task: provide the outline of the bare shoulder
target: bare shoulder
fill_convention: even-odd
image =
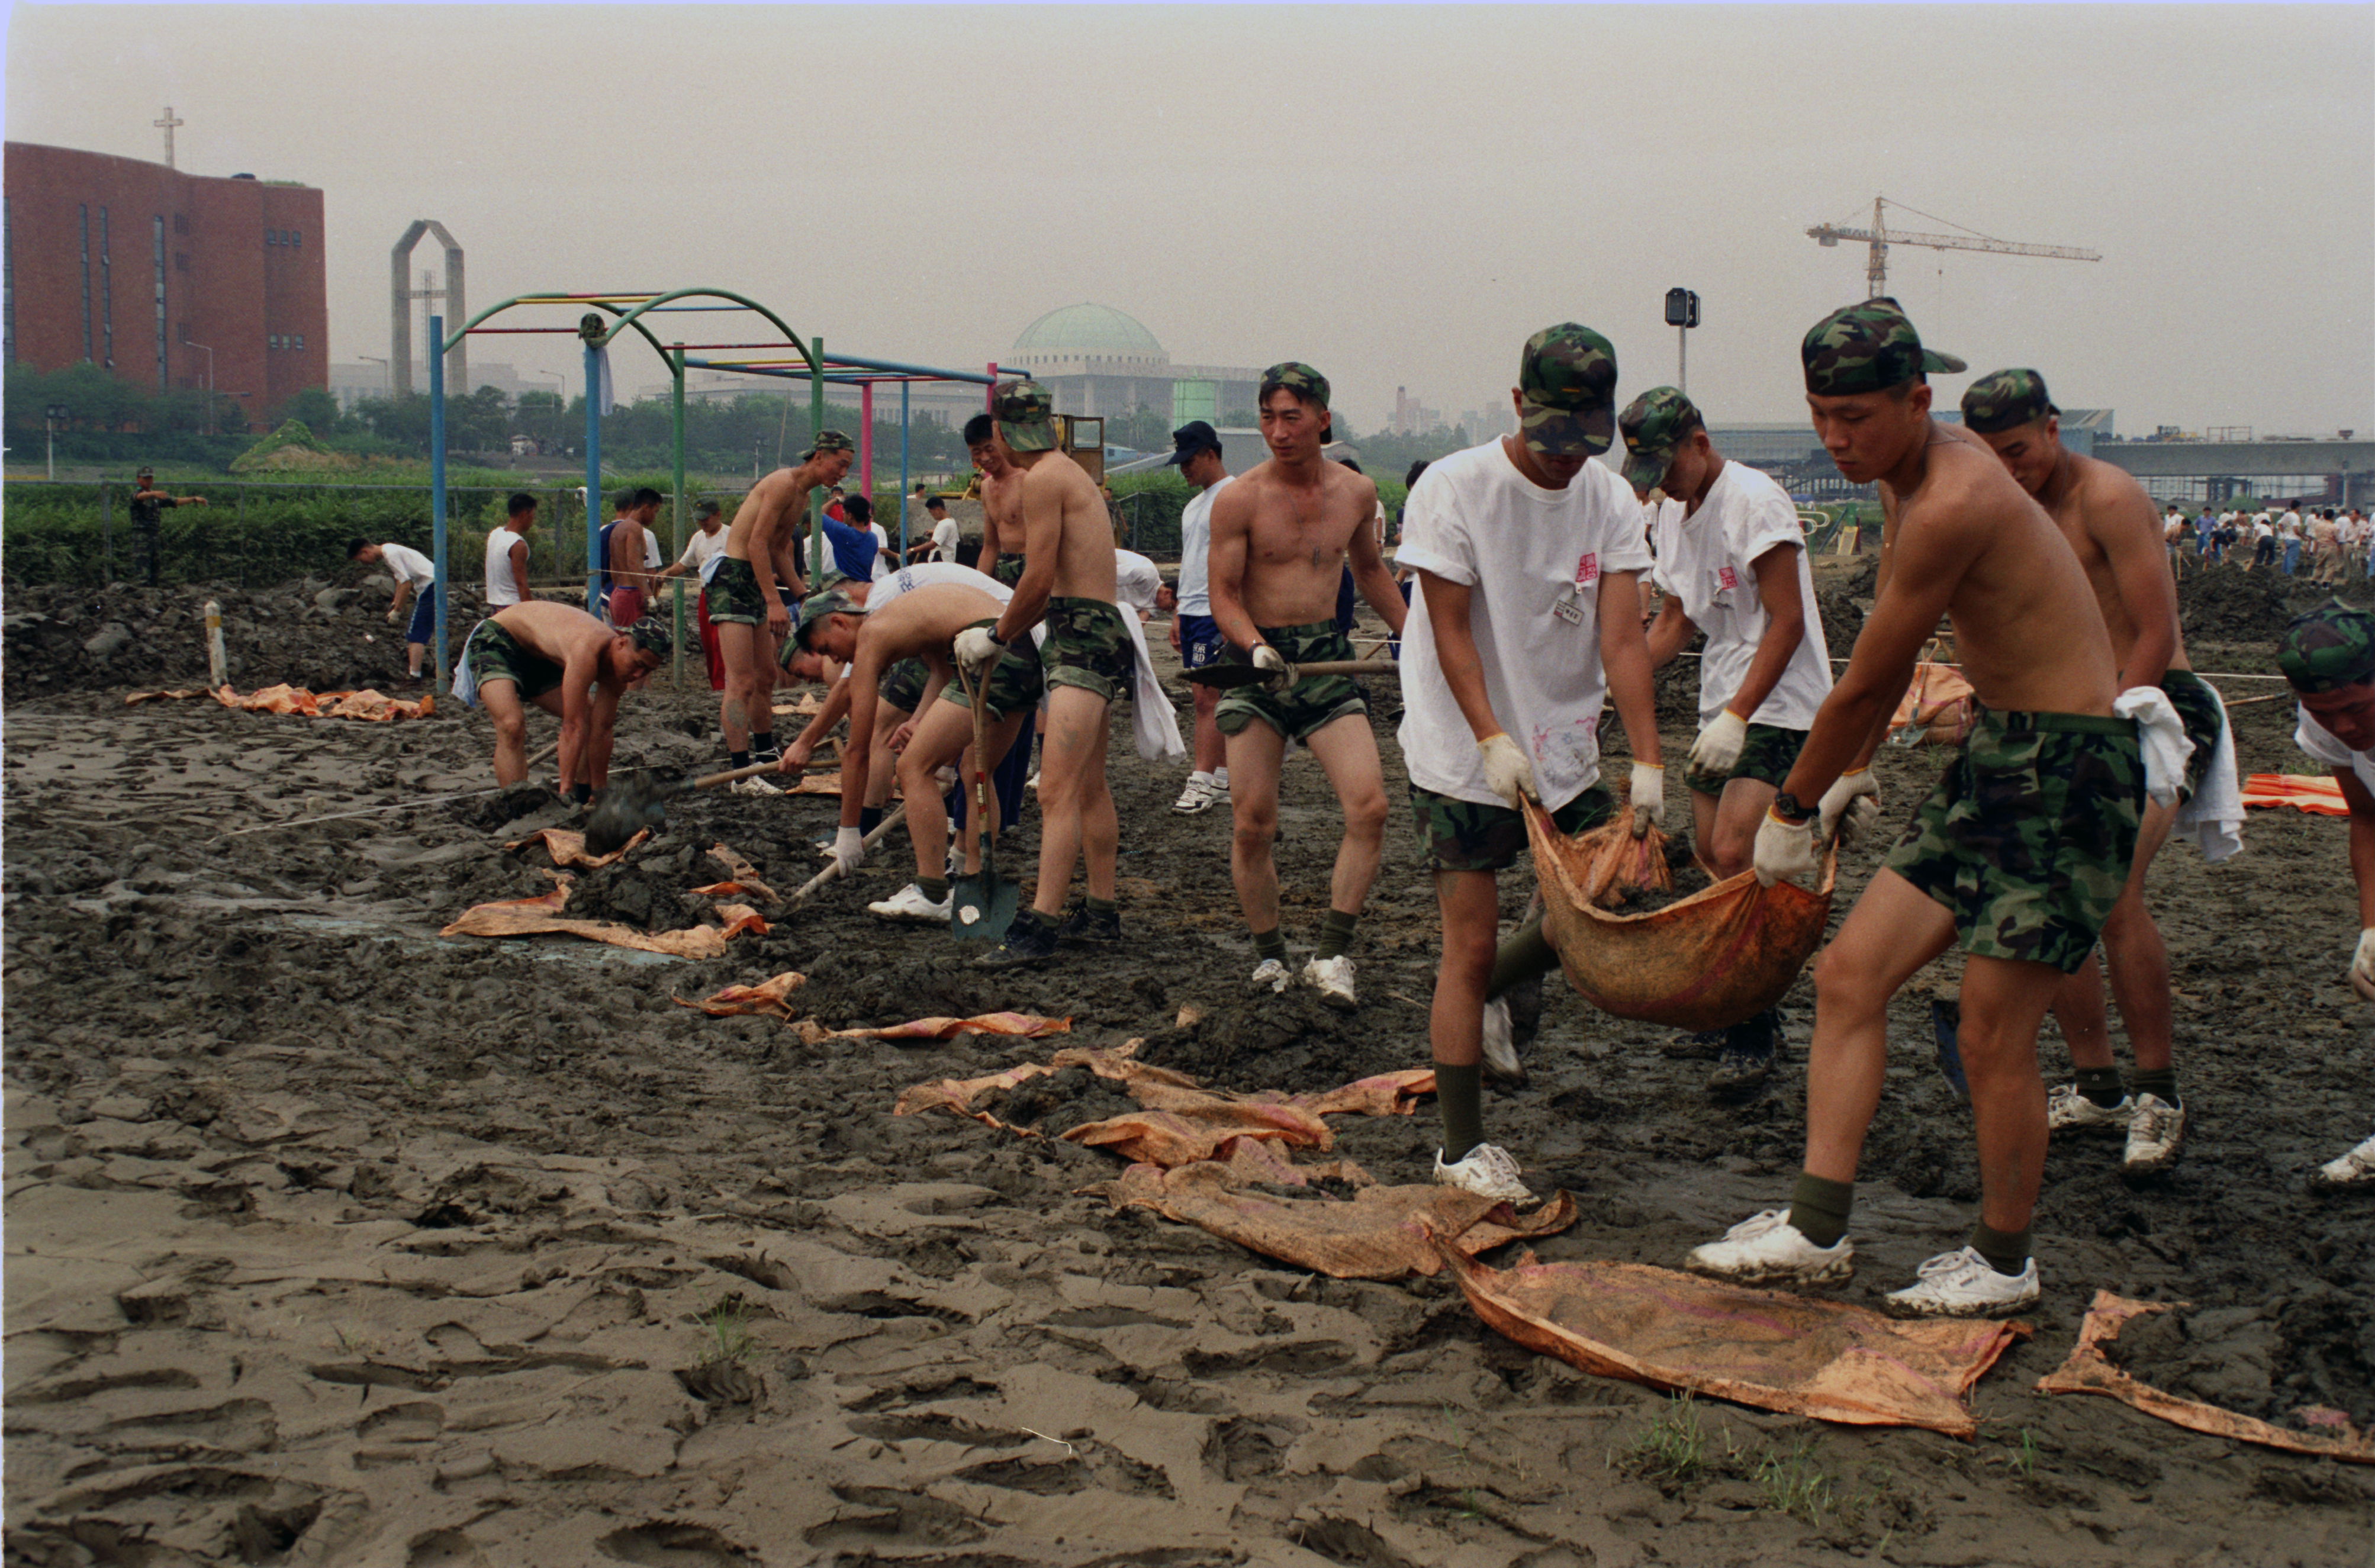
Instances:
[[[2158,512],[2138,479],[2115,465],[2089,456],[2075,456],[2080,488],[2090,521],[2097,516],[2138,520],[2159,531]]]
[[[1371,514],[1377,503],[1377,492],[1376,483],[1364,474],[1334,462],[1329,462],[1328,484],[1331,499],[1340,499],[1356,505],[1364,518]]]

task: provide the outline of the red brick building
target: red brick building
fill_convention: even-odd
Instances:
[[[322,191],[292,183],[193,176],[149,161],[10,140],[5,147],[5,358],[50,371],[88,360],[144,388],[206,388],[210,369],[216,395],[262,425],[297,391],[327,385],[328,355]]]

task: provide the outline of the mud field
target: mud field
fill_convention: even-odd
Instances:
[[[903,1087],[1141,1037],[1145,1056],[1220,1087],[1314,1090],[1424,1062],[1436,917],[1404,812],[1359,938],[1361,1011],[1243,993],[1252,957],[1230,891],[1226,815],[1170,816],[1184,772],[1117,751],[1126,945],[1006,978],[974,973],[944,933],[880,925],[863,911],[909,878],[905,840],[719,960],[689,962],[559,939],[440,940],[437,929],[472,902],[549,891],[549,857],[502,843],[571,816],[535,789],[230,837],[262,824],[487,787],[483,715],[384,726],[236,713],[202,701],[123,706],[127,686],[195,684],[197,638],[128,591],[11,603],[6,705],[6,1562],[29,1564],[1008,1564],[2258,1563],[2365,1566],[2375,1537],[2375,1473],[2197,1436],[2100,1397],[2040,1396],[2097,1288],[2196,1310],[2136,1342],[2137,1366],[2254,1413],[2322,1400],[2367,1416],[2375,1382],[2375,1203],[2312,1197],[2303,1178],[2369,1131],[2375,1043],[2343,976],[2357,927],[2339,819],[2255,812],[2243,855],[2215,869],[2174,848],[2153,882],[2179,987],[2179,1065],[2193,1122],[2184,1159],[2163,1179],[2123,1184],[2115,1142],[2057,1143],[2037,1225],[2046,1296],[2034,1328],[1976,1388],[1979,1439],[1821,1425],[1590,1378],[1487,1332],[1448,1282],[1332,1282],[1078,1190],[1118,1173],[1110,1156],[943,1116],[891,1117]],[[1583,1211],[1540,1256],[1663,1264],[1787,1191],[1799,1157],[1811,983],[1791,995],[1790,1067],[1759,1099],[1719,1103],[1671,1032],[1598,1016],[1554,980],[1528,1089],[1487,1095],[1487,1133]],[[1859,1190],[1860,1302],[1963,1237],[1978,1189],[1967,1115],[1934,1065],[1927,1006],[1957,983],[1951,957],[1915,979],[1894,1010],[1893,1064]],[[616,869],[579,874],[577,913],[661,929],[697,919],[723,842],[781,891],[808,878],[833,800],[679,798],[666,833]],[[386,678],[389,630],[370,607],[298,587],[224,599],[251,627],[240,684]],[[676,1003],[794,969],[810,977],[794,1000],[829,1029],[1010,1008],[1072,1019],[1059,1040],[813,1043],[770,1018],[712,1019]],[[1309,949],[1337,838],[1332,796],[1307,757],[1289,765],[1281,859],[1289,943]],[[614,766],[713,759],[715,699],[692,690],[630,697]],[[1424,1180],[1437,1134],[1431,1101],[1413,1117],[1339,1117],[1340,1151],[1387,1183]],[[1119,1103],[1099,1081],[1070,1074],[998,1102],[1013,1118],[1058,1131]],[[2281,701],[2236,710],[2245,771],[2303,772]],[[1880,762],[1890,821],[1902,822],[1941,759],[1891,748]],[[2192,651],[2203,670],[2270,672],[2263,624]],[[2221,632],[2283,609],[2242,582],[2206,617]],[[1660,681],[1665,746],[1687,746],[1694,676]],[[1825,562],[1826,607],[1844,616],[1870,588]],[[1028,878],[1036,822],[1025,820],[1001,856]],[[1842,913],[1882,850],[1842,863]],[[111,621],[129,636],[104,656],[79,651]]]

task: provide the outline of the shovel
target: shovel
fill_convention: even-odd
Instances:
[[[585,837],[588,853],[598,857],[621,848],[643,828],[657,829],[665,822],[667,800],[681,790],[709,787],[777,771],[777,763],[769,760],[691,779],[646,774],[609,786],[588,819]]]
[[[1249,664],[1222,663],[1183,672],[1184,678],[1192,684],[1226,690],[1257,684],[1274,678],[1276,672],[1261,669]],[[1293,666],[1295,679],[1314,677],[1333,676],[1399,678],[1400,665],[1392,660],[1365,659],[1348,661],[1320,661]]]
[[[960,878],[951,888],[951,932],[959,941],[1001,942],[1015,918],[1019,902],[1019,888],[1000,881],[995,870],[994,853],[985,835],[988,807],[988,774],[985,749],[985,703],[962,665],[957,672],[969,700],[973,725],[975,800],[973,815],[973,843],[980,864],[979,874]]]

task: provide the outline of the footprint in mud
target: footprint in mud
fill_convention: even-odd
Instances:
[[[1333,1562],[1358,1568],[1418,1568],[1412,1561],[1393,1550],[1381,1537],[1368,1527],[1350,1520],[1329,1518],[1298,1522],[1287,1527],[1285,1538],[1308,1551]]]
[[[845,1505],[834,1516],[804,1531],[803,1539],[809,1546],[823,1546],[842,1541],[898,1540],[935,1545],[964,1545],[983,1539],[988,1532],[959,1505],[928,1495],[876,1487],[834,1485],[833,1491]]]
[[[1278,1473],[1280,1458],[1304,1428],[1304,1423],[1293,1421],[1266,1421],[1242,1416],[1217,1424],[1209,1435],[1202,1453],[1206,1467],[1225,1481],[1248,1482]]]
[[[620,1529],[600,1538],[597,1546],[606,1558],[640,1568],[725,1568],[759,1562],[756,1553],[707,1527],[686,1523],[659,1521]]]

